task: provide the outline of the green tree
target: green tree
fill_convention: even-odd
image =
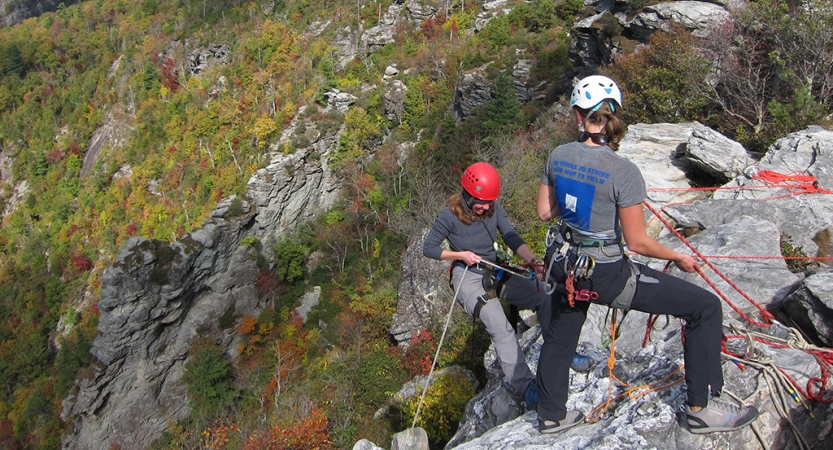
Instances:
[[[187,390],[191,407],[197,415],[206,415],[230,405],[238,393],[232,386],[232,372],[230,363],[226,360],[223,349],[213,340],[200,336],[193,341],[185,367],[184,379],[187,384]]]
[[[303,279],[306,274],[306,265],[305,265],[308,249],[299,236],[293,236],[281,240],[275,245],[274,250],[277,260],[275,269],[280,280],[290,284],[297,282]]]
[[[696,120],[707,122],[716,105],[705,95],[697,95],[700,85],[705,84],[710,68],[708,61],[703,58],[695,45],[694,36],[677,28],[674,32],[658,32],[652,35],[648,46],[638,53],[626,56],[617,60],[615,65],[608,66],[602,72],[617,81],[623,92],[624,109],[626,120],[630,123],[644,122],[648,123],[677,122]]]
[[[479,125],[479,131],[484,137],[483,142],[489,144],[495,144],[502,137],[506,137],[515,130],[526,126],[526,117],[517,96],[512,78],[505,73],[500,73],[497,78],[493,90],[492,99],[478,110],[476,121]]]

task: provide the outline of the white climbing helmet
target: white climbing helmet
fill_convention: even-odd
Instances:
[[[572,92],[571,99],[571,107],[575,106],[584,109],[596,111],[604,100],[612,100],[616,102],[615,106],[610,101],[612,111],[615,111],[617,107],[621,107],[622,103],[622,95],[616,83],[611,79],[605,76],[597,75],[593,75],[584,78],[577,83]]]

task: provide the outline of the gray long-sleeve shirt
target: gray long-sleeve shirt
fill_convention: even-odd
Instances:
[[[447,239],[451,251],[471,251],[487,261],[496,262],[496,252],[493,245],[497,238],[499,232],[507,246],[514,252],[525,243],[509,221],[507,213],[496,200],[493,205],[494,213],[492,217],[481,220],[476,220],[470,225],[465,225],[446,207],[439,213],[424,243],[423,255],[437,260],[441,259],[443,240]]]

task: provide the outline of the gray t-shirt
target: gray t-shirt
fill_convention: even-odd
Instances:
[[[443,240],[448,240],[450,249],[454,251],[470,251],[491,262],[496,262],[496,252],[493,246],[499,233],[508,247],[514,252],[525,242],[518,234],[510,222],[506,212],[499,202],[495,200],[493,204],[494,212],[493,217],[475,220],[470,226],[461,222],[447,206],[441,210],[424,242],[423,252],[424,256],[435,259],[440,259]]]
[[[645,182],[637,166],[632,162],[619,155],[607,146],[592,146],[577,142],[573,142],[555,148],[548,157],[541,178],[541,183],[554,188],[559,210],[563,221],[591,237],[604,239],[617,238],[621,235],[618,213],[618,209],[641,203],[647,196]]]

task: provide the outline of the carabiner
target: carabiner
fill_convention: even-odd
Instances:
[[[582,289],[575,292],[575,299],[579,301],[593,301],[598,299],[598,293],[594,291],[587,289]]]

